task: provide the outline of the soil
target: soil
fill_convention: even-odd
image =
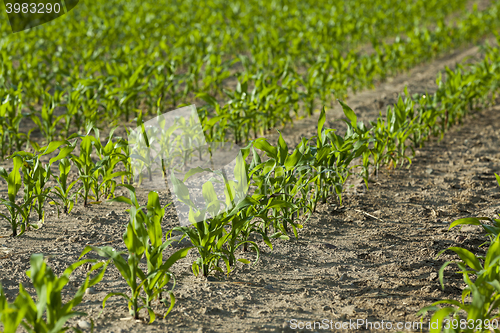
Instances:
[[[128,292],[128,287],[115,267],[109,267],[103,281],[90,290],[76,310],[87,312],[89,317],[78,317],[68,322],[75,327],[80,320],[96,322],[96,332],[321,332],[325,325],[311,329],[297,329],[295,324],[326,320],[330,324],[360,320],[365,324],[355,330],[351,325],[337,331],[389,331],[377,328],[376,322],[419,322],[418,310],[440,299],[448,298],[459,299],[465,286],[456,266],[451,265],[445,271],[445,290],[440,289],[437,272],[445,261],[458,258],[449,251],[435,259],[438,252],[450,246],[464,247],[478,253],[485,253],[479,247],[486,239],[480,227],[455,228],[448,231],[449,224],[456,219],[469,216],[494,216],[500,209],[500,189],[496,184],[494,173],[500,171],[499,130],[500,108],[494,107],[480,112],[466,120],[465,124],[451,129],[441,142],[434,141],[419,149],[410,169],[382,170],[367,190],[361,184],[346,192],[342,208],[335,206],[333,199],[326,204],[320,204],[317,211],[299,232],[299,240],[275,240],[273,252],[261,241],[257,240],[262,254],[254,266],[241,264],[228,276],[197,278],[191,273],[191,263],[198,257],[194,249],[172,268],[178,281],[174,292],[178,302],[166,319],[159,318],[152,324],[147,324],[147,312],[143,310],[139,321],[130,319],[126,299],[111,297],[100,317],[102,299],[110,292]],[[86,245],[110,245],[119,250],[126,249],[121,239],[127,220],[126,205],[117,203],[93,205],[85,209],[80,201],[70,215],[57,217],[56,212],[49,209],[42,227],[17,238],[8,237],[10,226],[0,220],[0,280],[11,302],[15,297],[21,282],[32,295],[34,291],[25,272],[29,267],[30,254],[43,253],[56,274],[61,274],[67,266],[76,261]],[[434,90],[436,73],[468,56],[478,55],[478,48],[468,48],[380,84],[376,89],[359,93],[347,101],[362,120],[375,119],[379,111],[395,101],[396,96],[407,84],[411,94]],[[301,136],[315,135],[317,115],[282,130],[290,146],[299,142]],[[69,299],[83,281],[88,265],[74,271],[63,299]],[[162,227],[166,231],[177,225],[176,211],[169,205]],[[338,128],[340,123],[331,121],[341,117],[341,109],[335,108],[328,112],[327,119],[331,126]],[[250,260],[257,258],[254,252],[239,254]],[[178,249],[177,245],[164,251],[167,257]],[[163,204],[168,203],[168,193],[160,192]],[[157,305],[155,310],[159,315],[165,313],[165,307]],[[145,202],[147,192],[141,191],[138,200]],[[101,259],[92,252],[84,257]],[[429,322],[428,315],[424,320],[424,332]],[[0,192],[3,197],[7,192],[4,184]],[[372,329],[366,328],[366,321],[372,322]],[[122,188],[116,194],[128,195]]]

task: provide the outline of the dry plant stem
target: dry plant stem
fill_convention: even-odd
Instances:
[[[360,210],[354,209],[354,211],[365,214],[366,215],[377,220],[384,222],[384,220],[376,217],[366,212]]]
[[[0,261],[2,259],[6,259],[11,257],[17,254],[22,254],[30,252],[28,251],[24,251],[16,253],[11,253],[6,255],[2,257],[0,257]]]

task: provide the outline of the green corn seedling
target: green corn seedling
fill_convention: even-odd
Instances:
[[[449,261],[444,264],[439,271],[439,280],[444,290],[443,276],[444,278],[444,270],[450,263],[456,263],[463,275],[464,281],[468,286],[463,290],[461,301],[449,299],[437,301],[430,306],[422,308],[417,315],[424,315],[429,311],[434,311],[430,322],[438,322],[438,327],[430,330],[431,333],[439,333],[443,328],[444,319],[448,319],[451,323],[454,319],[456,324],[449,325],[444,327],[444,332],[461,332],[468,333],[477,332],[498,331],[497,327],[491,326],[493,320],[499,321],[500,316],[497,311],[500,306],[500,282],[498,278],[500,271],[500,236],[497,235],[493,240],[487,252],[485,257],[476,256],[471,252],[465,249],[458,247],[451,247],[440,252],[438,256],[447,250],[453,251],[460,257],[461,261]],[[466,319],[461,319],[459,315],[459,311],[463,311],[468,314]],[[440,308],[436,305],[447,304],[452,305]],[[476,275],[475,280],[471,279],[470,275]],[[469,296],[471,301],[465,302]],[[480,260],[484,261],[483,265]]]
[[[92,188],[95,187],[98,182],[98,170],[100,166],[95,163],[91,158],[92,148],[97,141],[95,137],[88,135],[90,131],[88,131],[87,135],[83,137],[79,147],[80,149],[79,155],[71,154],[71,159],[77,167],[79,174],[79,178],[82,182],[82,191],[80,194],[84,200],[84,206],[88,206],[88,200],[89,194]]]
[[[220,175],[225,186],[225,201],[219,200],[214,188],[213,181],[219,181],[213,178],[202,185],[202,193],[205,200],[205,207],[199,210],[189,198],[189,191],[185,184],[172,173],[171,180],[176,197],[190,207],[189,220],[194,227],[183,226],[172,229],[180,231],[190,239],[193,246],[197,248],[200,257],[192,263],[192,270],[195,275],[207,276],[214,271],[225,273],[219,265],[221,261],[225,262],[227,275],[232,271],[231,267],[235,261],[250,263],[247,259],[236,259],[235,253],[236,249],[245,244],[252,246],[256,252],[258,261],[259,251],[258,247],[254,242],[238,239],[240,231],[250,223],[251,218],[241,218],[237,216],[241,209],[248,207],[251,202],[245,199],[234,205],[237,193],[245,193],[242,179],[245,169],[239,158],[236,163],[235,172],[237,182],[227,179],[225,173],[219,170],[213,171],[209,169],[197,168],[192,169],[184,176],[184,181],[194,174],[206,171]],[[234,207],[230,211],[221,210],[223,206],[228,207]],[[231,228],[230,232],[226,231],[226,226]]]
[[[69,319],[76,316],[85,316],[86,313],[73,311],[73,308],[80,304],[87,288],[94,286],[101,281],[105,272],[109,262],[101,262],[94,264],[87,274],[84,284],[82,284],[73,297],[66,303],[62,303],[62,291],[69,281],[70,274],[77,268],[87,263],[95,263],[96,260],[89,259],[79,261],[69,266],[60,277],[56,276],[51,269],[45,262],[42,254],[33,254],[30,259],[31,268],[26,273],[31,279],[37,295],[36,303],[20,283],[19,294],[12,304],[8,304],[1,285],[0,286],[0,318],[4,326],[4,333],[15,333],[20,324],[27,332],[45,333],[54,332],[66,332],[69,328],[64,326]],[[95,276],[91,277],[92,273],[97,273]]]
[[[13,155],[15,156],[19,156],[23,162],[21,167],[23,178],[23,188],[24,190],[23,203],[22,207],[24,212],[23,216],[25,218],[23,222],[25,228],[32,226],[36,227],[36,225],[31,225],[30,222],[30,215],[32,208],[35,208],[36,213],[38,213],[38,221],[43,222],[44,219],[43,208],[47,195],[50,190],[49,188],[44,188],[46,183],[50,177],[50,166],[43,167],[40,162],[38,155],[25,152],[18,152]]]
[[[149,314],[151,323],[155,320],[156,315],[151,307],[151,301],[155,298],[160,298],[163,292],[167,292],[170,298],[170,305],[164,317],[168,315],[175,304],[175,297],[172,291],[176,283],[169,290],[166,286],[173,276],[169,269],[174,263],[186,256],[190,248],[185,248],[176,252],[164,262],[162,252],[173,240],[164,240],[160,224],[164,214],[164,207],[160,206],[157,193],[151,191],[148,197],[148,205],[144,207],[139,206],[133,186],[123,185],[130,190],[130,198],[118,197],[111,201],[125,202],[131,205],[129,210],[130,220],[123,238],[128,250],[128,261],[122,257],[123,252],[119,252],[110,246],[102,247],[86,246],[81,256],[93,250],[101,256],[111,260],[127,283],[130,289],[131,296],[121,293],[110,292],[103,300],[103,311],[108,298],[115,296],[120,296],[127,299],[130,313],[135,319],[139,319],[139,312],[142,308],[146,308]],[[140,261],[145,255],[148,265],[147,272],[143,272],[138,266]],[[140,296],[141,290],[146,294],[145,298]],[[139,306],[139,300],[143,301],[143,305]],[[147,209],[147,213],[143,212],[143,208]],[[137,278],[142,282],[137,284]],[[166,300],[162,300],[166,305]]]
[[[117,185],[115,178],[118,177],[124,177],[128,175],[128,171],[114,171],[119,162],[126,164],[126,156],[120,152],[123,145],[120,137],[115,144],[113,141],[113,134],[116,128],[111,131],[108,137],[108,141],[104,146],[100,143],[99,130],[94,127],[95,136],[96,140],[94,146],[99,159],[95,166],[97,169],[98,176],[96,176],[96,180],[91,188],[93,194],[92,199],[97,202],[99,201],[100,195],[102,195],[107,199],[114,196],[114,192]]]
[[[43,134],[48,144],[49,143],[54,140],[54,139],[57,134],[57,126],[60,122],[65,116],[65,114],[56,117],[54,113],[56,106],[56,101],[60,100],[61,96],[61,90],[56,92],[55,96],[51,96],[50,94],[46,93],[44,96],[44,102],[39,116],[34,113],[34,112],[29,115],[32,120],[38,127]]]
[[[22,91],[23,87],[21,83],[16,91],[11,91],[2,98],[2,102],[0,105],[0,117],[2,138],[1,139],[2,146],[0,150],[2,158],[9,153],[12,154],[16,151],[22,150],[22,145],[28,141],[30,133],[35,129],[31,129],[27,134],[20,130],[20,125],[25,115],[21,111],[23,106],[22,97]]]
[[[267,237],[267,225],[272,221],[275,232],[271,238],[285,236],[288,232],[288,223],[292,226],[295,235],[297,238],[297,228],[302,228],[302,226],[293,222],[293,216],[298,209],[297,205],[293,202],[293,196],[285,192],[295,179],[291,178],[294,166],[301,167],[297,163],[302,158],[300,153],[297,149],[294,154],[288,156],[288,148],[280,133],[277,147],[273,147],[263,138],[253,141],[253,147],[265,152],[269,158],[266,162],[256,165],[251,172],[259,172],[254,177],[257,186],[266,189],[264,193],[260,192],[252,197],[258,201],[261,206],[259,215],[266,221],[264,232]],[[268,216],[267,211],[271,212],[272,218],[267,220]]]
[[[194,247],[196,247],[200,256],[192,265],[192,270],[195,275],[201,274],[206,277],[214,270],[223,272],[218,263],[222,260],[229,266],[229,259],[222,249],[223,245],[226,241],[229,235],[224,235],[224,227],[231,222],[231,218],[218,215],[212,215],[216,217],[208,221],[206,218],[207,207],[214,214],[218,211],[221,203],[218,199],[213,189],[213,184],[210,182],[205,183],[202,190],[205,199],[209,198],[206,208],[200,210],[196,209],[194,204],[189,198],[189,192],[187,187],[172,173],[171,180],[174,190],[176,196],[190,207],[189,218],[194,227],[176,227],[172,230],[180,231],[190,239]]]
[[[29,215],[33,207],[38,216],[38,221],[44,222],[44,205],[46,200],[51,192],[51,187],[46,186],[52,175],[50,166],[55,162],[65,158],[73,151],[74,147],[65,140],[63,141],[53,141],[48,145],[39,149],[40,153],[36,154],[25,152],[17,152],[13,155],[22,158],[22,166],[21,168],[24,180],[24,199],[23,209],[25,213],[25,227],[29,226]],[[43,166],[40,161],[40,157],[47,155],[60,148],[61,147],[59,154],[55,157],[49,160],[49,164]],[[61,146],[66,145],[65,148]]]
[[[83,122],[80,108],[82,101],[81,90],[69,88],[67,94],[67,100],[65,106],[67,110],[64,116],[64,133],[65,137],[70,137],[71,126],[74,124],[78,132],[81,127]]]
[[[154,136],[152,132],[156,129],[147,129],[150,131],[146,131],[143,121],[140,113],[137,121],[138,127],[140,130],[132,132],[135,136],[129,142],[131,141],[135,143],[135,153],[129,155],[132,160],[130,163],[133,164],[133,169],[138,171],[139,175],[138,184],[141,184],[143,180],[143,175],[142,171],[145,167],[148,173],[148,177],[151,182],[152,178],[152,167],[154,164],[154,160],[151,155],[151,147],[149,137]],[[130,132],[128,132],[129,136],[130,138]]]
[[[0,216],[4,217],[11,224],[12,236],[14,237],[18,235],[17,231],[19,223],[19,217],[25,218],[24,212],[23,208],[16,203],[16,198],[22,184],[22,180],[21,176],[20,169],[23,163],[21,158],[17,156],[14,156],[13,159],[14,164],[13,169],[9,175],[3,167],[0,167],[0,176],[7,182],[8,188],[8,200],[0,199],[3,205],[5,205],[8,211],[9,215],[6,215],[0,212]],[[24,224],[21,229],[21,235],[24,231]]]
[[[57,185],[53,187],[52,193],[56,195],[61,201],[63,208],[64,214],[69,214],[77,200],[78,192],[70,193],[71,190],[78,180],[76,180],[68,184],[68,179],[69,173],[71,169],[71,164],[69,158],[64,158],[60,160],[58,167],[59,169],[59,176],[54,176]],[[57,204],[54,200],[51,204],[55,205]]]

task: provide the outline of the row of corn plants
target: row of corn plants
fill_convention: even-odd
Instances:
[[[160,115],[156,124],[161,127],[151,126],[144,123],[140,114],[137,118],[138,127],[134,130],[127,128],[128,140],[113,135],[113,129],[103,141],[100,135],[100,130],[88,121],[86,125],[86,135],[73,134],[66,140],[53,141],[46,146],[41,147],[35,142],[31,143],[36,153],[18,151],[9,156],[13,162],[13,166],[9,173],[5,168],[0,167],[0,175],[8,185],[8,198],[0,198],[0,204],[8,210],[0,215],[10,223],[13,236],[21,235],[29,227],[35,227],[44,222],[45,203],[55,206],[59,214],[61,210],[66,214],[70,213],[80,197],[83,201],[83,205],[99,204],[104,200],[113,198],[117,184],[131,184],[135,182],[140,186],[144,176],[143,169],[147,170],[146,175],[151,181],[152,173],[160,171],[164,178],[169,170],[185,169],[195,156],[201,159],[206,142],[197,116],[192,112],[188,118],[180,117],[173,119],[173,124],[169,123],[167,118]],[[72,170],[79,175],[75,180],[69,181]],[[30,223],[33,213],[36,215],[35,223]],[[47,163],[42,161],[55,154]],[[160,132],[164,127],[169,129]]]
[[[11,155],[13,166],[9,173],[5,168],[0,167],[0,176],[7,182],[8,194],[7,198],[0,198],[0,203],[7,208],[7,212],[0,215],[10,223],[13,236],[21,235],[29,227],[37,228],[38,224],[44,222],[46,203],[56,206],[59,215],[61,208],[65,214],[69,214],[80,196],[83,200],[85,205],[92,203],[100,203],[104,199],[114,197],[114,193],[117,183],[117,177],[126,177],[131,173],[127,167],[128,147],[122,139],[118,138],[113,141],[112,132],[106,144],[102,144],[99,138],[99,130],[89,125],[87,132],[94,131],[94,135],[79,136],[75,135],[70,136],[68,140],[52,141],[49,145],[41,147],[35,146],[35,153],[19,151]],[[70,183],[69,178],[72,164],[74,169],[78,169],[78,178]],[[58,151],[57,155],[45,163],[41,160]],[[32,213],[36,214],[35,224],[29,221],[33,218]],[[58,173],[52,171],[57,161]],[[121,162],[123,171],[115,170]],[[95,154],[96,158],[92,159],[91,154]]]

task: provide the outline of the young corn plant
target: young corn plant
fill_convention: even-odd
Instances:
[[[459,268],[461,273],[467,286],[463,291],[461,301],[447,299],[438,301],[429,306],[423,308],[416,314],[424,316],[429,311],[434,311],[430,322],[438,322],[438,328],[434,327],[430,329],[430,333],[440,333],[444,327],[444,332],[449,333],[453,332],[456,333],[461,332],[465,333],[480,332],[498,332],[498,320],[500,316],[498,309],[500,306],[500,281],[498,277],[500,273],[500,236],[497,235],[493,240],[487,252],[485,257],[480,256],[476,256],[471,252],[463,248],[457,247],[451,247],[440,252],[438,256],[449,249],[454,252],[460,257],[461,261],[449,261],[444,264],[439,271],[439,280],[443,289],[444,270],[450,263],[456,263]],[[461,319],[459,315],[460,310],[468,314],[466,319]],[[450,306],[439,308],[440,304],[449,304]],[[470,275],[475,275],[475,279],[471,279]],[[470,296],[470,302],[466,301]],[[492,325],[496,322],[497,325]]]
[[[123,160],[123,164],[127,173],[121,177],[121,183],[124,184],[132,185],[134,178],[133,167],[131,159],[131,155],[129,142],[121,137],[118,141],[115,147],[118,153],[122,154],[125,158]],[[131,132],[126,128],[125,128],[128,136]]]
[[[28,133],[24,133],[20,128],[20,125],[25,115],[21,112],[23,105],[22,98],[23,86],[21,82],[16,91],[9,91],[7,95],[2,97],[0,108],[0,132],[2,135],[0,139],[1,146],[0,149],[0,154],[3,159],[8,154],[12,154],[16,151],[22,151],[22,145],[28,141],[31,133],[34,129],[31,129]]]
[[[249,241],[251,233],[257,233],[261,235],[266,245],[273,249],[270,238],[275,238],[290,239],[281,230],[268,237],[268,227],[274,223],[274,219],[268,216],[270,209],[265,201],[267,197],[268,186],[264,184],[262,176],[258,177],[252,172],[261,170],[257,166],[262,164],[259,156],[251,143],[247,148],[243,149],[243,161],[247,158],[251,149],[253,154],[252,163],[249,165],[246,164],[235,169],[235,174],[237,177],[237,184],[243,184],[241,181],[241,174],[245,172],[250,176],[254,177],[252,185],[257,187],[254,193],[240,201],[234,209],[237,213],[231,224],[231,235],[227,242],[227,247],[231,255],[228,259],[231,267],[236,260],[234,254],[237,248],[243,245],[243,251],[246,252],[249,245],[257,251],[258,247],[256,243]],[[238,192],[246,193],[249,188],[240,188]],[[250,263],[244,259],[240,259],[241,262]],[[262,186],[257,185],[259,181]],[[276,191],[270,190],[272,193]]]
[[[107,143],[103,146],[100,142],[100,138],[98,129],[94,128],[96,141],[94,146],[99,159],[100,160],[96,163],[97,173],[98,171],[97,181],[93,183],[91,189],[93,193],[92,198],[95,201],[99,201],[101,194],[106,200],[114,196],[114,192],[117,186],[116,177],[124,177],[128,175],[128,171],[115,171],[117,164],[121,162],[125,164],[127,158],[121,151],[122,145],[121,138],[118,138],[117,143],[113,142],[113,134],[116,129],[111,130],[110,134],[109,134]]]
[[[219,266],[221,261],[225,262],[227,275],[231,272],[233,264],[238,261],[248,264],[248,260],[242,258],[236,259],[235,251],[242,245],[251,246],[257,253],[257,261],[260,253],[258,247],[254,242],[239,238],[238,232],[247,227],[252,218],[247,216],[242,219],[238,214],[253,203],[250,200],[236,197],[245,191],[242,179],[245,169],[242,160],[238,159],[235,168],[236,182],[228,179],[223,171],[198,168],[191,169],[185,176],[184,181],[196,173],[207,171],[219,175],[219,179],[212,178],[202,184],[202,193],[205,200],[205,206],[200,209],[191,201],[187,186],[172,173],[171,180],[176,197],[190,208],[189,217],[192,227],[188,226],[177,227],[173,229],[181,232],[188,237],[193,245],[197,249],[200,256],[192,264],[192,271],[197,276],[201,274],[206,277],[215,271],[224,273],[223,269]],[[224,183],[225,202],[219,199],[215,190],[213,182],[221,182],[220,178]],[[222,207],[231,207],[230,211]],[[227,231],[226,227],[231,229]]]
[[[83,101],[82,93],[82,89],[73,89],[72,87],[67,90],[67,100],[64,105],[67,110],[64,115],[64,136],[69,138],[73,124],[78,132],[83,124],[83,116],[81,110],[81,105]]]
[[[67,115],[63,114],[56,117],[54,113],[57,103],[60,101],[63,90],[56,90],[55,95],[53,96],[46,92],[44,96],[44,101],[39,117],[34,111],[29,115],[32,120],[38,127],[46,139],[47,143],[53,141],[57,134],[57,125],[61,123],[59,122]]]
[[[335,156],[338,157],[337,153],[341,153],[340,155],[347,159],[348,163],[340,163],[343,167],[339,168],[349,176],[353,174],[350,170],[349,163],[355,159],[362,156],[362,164],[355,166],[357,167],[361,167],[361,171],[358,175],[367,183],[369,176],[369,166],[373,164],[369,161],[370,155],[369,146],[375,140],[371,139],[373,128],[367,128],[362,121],[357,122],[357,117],[350,107],[340,101],[339,101],[343,108],[345,114],[349,120],[343,119],[347,126],[347,130],[343,138],[335,134],[334,131],[327,129],[327,139],[328,144],[335,148]],[[336,166],[335,162],[329,166]],[[351,153],[355,156],[350,159]],[[344,184],[342,183],[342,188]]]
[[[22,179],[20,169],[23,163],[21,157],[17,156],[13,156],[13,170],[8,174],[6,170],[2,167],[0,167],[0,176],[7,182],[8,188],[8,200],[1,198],[0,201],[2,204],[6,206],[9,215],[0,212],[0,215],[7,220],[11,224],[12,236],[14,237],[18,235],[18,227],[21,221],[18,219],[21,217],[23,221],[25,218],[24,209],[20,205],[16,204],[16,198],[22,184]],[[22,224],[20,234],[24,233],[24,226]]]
[[[78,191],[84,200],[84,206],[88,206],[88,200],[90,191],[95,185],[98,181],[98,173],[97,169],[100,167],[91,159],[92,148],[97,141],[95,137],[89,135],[90,131],[89,129],[86,136],[82,138],[82,140],[79,147],[80,149],[79,155],[71,154],[71,159],[77,167],[79,174],[79,178],[82,182],[82,191]]]
[[[326,203],[326,197],[331,194],[335,193],[337,199],[338,205],[342,205],[342,195],[346,181],[353,173],[351,170],[357,167],[362,167],[361,176],[368,188],[368,173],[369,161],[367,153],[368,149],[370,130],[361,122],[357,122],[357,117],[351,108],[339,100],[339,102],[342,106],[344,113],[348,119],[344,120],[347,125],[347,130],[343,138],[336,134],[335,130],[329,129],[322,130],[325,119],[325,113],[323,109],[318,124],[318,136],[312,139],[316,139],[316,147],[310,148],[315,160],[310,165],[315,169],[314,174],[316,178],[316,189],[313,210],[316,208],[316,203],[320,200]],[[358,165],[350,166],[351,162],[363,155],[362,165]]]
[[[229,265],[226,272],[230,273],[230,267],[234,266],[236,260],[245,264],[252,264],[249,260],[242,258],[236,258],[235,252],[242,246],[245,253],[250,246],[256,253],[255,264],[258,260],[260,252],[258,245],[253,241],[249,240],[250,233],[260,233],[259,224],[259,219],[256,218],[259,212],[262,217],[265,213],[260,212],[256,209],[258,202],[247,194],[249,189],[248,176],[249,167],[245,161],[251,151],[247,148],[242,150],[241,158],[237,158],[234,170],[235,179],[231,180],[226,177],[225,173],[221,173],[226,186],[225,189],[226,207],[232,207],[231,211],[216,212],[217,205],[209,205],[209,209],[214,209],[210,213],[213,217],[215,213],[223,217],[231,217],[230,231],[224,229],[224,237],[228,236],[226,239],[225,249],[221,249],[228,257]],[[207,202],[216,202],[209,183],[205,197]],[[261,233],[266,244],[272,249],[272,245],[268,237],[263,233]]]
[[[373,160],[372,164],[374,167],[372,175],[377,175],[378,177],[380,167],[388,162],[393,160],[394,158],[395,151],[392,144],[392,141],[390,142],[389,136],[387,128],[388,126],[383,118],[381,112],[379,116],[375,122],[371,122],[372,128],[372,138],[369,142],[373,144],[369,150],[371,156]]]
[[[171,179],[174,194],[184,203],[190,207],[189,216],[189,221],[193,224],[194,228],[186,226],[174,227],[173,230],[179,231],[188,237],[193,245],[198,251],[200,257],[195,260],[192,264],[192,271],[197,277],[200,273],[205,277],[214,271],[224,272],[219,266],[220,261],[224,260],[230,272],[229,257],[222,250],[224,244],[230,235],[224,234],[224,227],[231,222],[231,216],[221,216],[217,214],[220,208],[222,202],[218,199],[214,189],[213,184],[209,181],[204,184],[202,189],[203,195],[207,203],[206,208],[198,210],[189,197],[189,191],[185,184],[172,173]],[[214,214],[212,219],[207,220],[207,210]]]
[[[189,249],[184,249],[179,251],[175,254],[168,258],[168,264],[163,264],[163,251],[171,244],[170,240],[163,241],[164,236],[160,225],[165,214],[165,210],[171,203],[164,206],[160,205],[158,193],[153,191],[148,194],[148,201],[146,207],[146,215],[138,203],[134,188],[129,185],[121,185],[129,189],[130,195],[130,199],[123,197],[119,197],[111,201],[125,202],[136,208],[135,214],[137,219],[142,221],[147,228],[149,240],[145,252],[147,264],[147,278],[142,282],[146,296],[146,306],[151,306],[151,301],[156,297],[161,301],[164,288],[171,278],[175,280],[174,275],[168,270],[174,262],[184,257]],[[171,298],[171,306],[170,311],[176,301],[171,291],[167,291]]]
[[[165,178],[167,177],[167,170],[175,169],[173,165],[175,156],[175,147],[179,147],[179,136],[173,136],[174,133],[178,128],[177,124],[178,120],[176,119],[172,125],[171,123],[165,131],[166,126],[167,128],[166,118],[161,116],[161,115],[158,111],[158,124],[162,132],[161,135],[157,136],[159,152],[158,155],[161,161],[162,176]]]
[[[44,214],[43,207],[47,197],[50,188],[45,188],[46,183],[50,177],[50,166],[42,166],[39,160],[39,156],[35,154],[24,152],[17,152],[13,155],[20,157],[22,160],[21,172],[23,176],[23,188],[24,192],[23,199],[23,203],[22,207],[24,212],[23,217],[25,218],[23,222],[24,226],[26,229],[32,226],[36,228],[38,226],[30,224],[30,213],[34,207],[38,215],[38,221],[44,222]]]
[[[59,169],[59,176],[54,176],[57,185],[53,187],[52,192],[55,195],[60,199],[60,203],[53,201],[49,204],[58,205],[62,205],[64,214],[69,214],[73,208],[77,201],[78,192],[71,193],[71,190],[78,180],[76,180],[68,184],[68,179],[69,173],[71,169],[71,164],[69,158],[64,158],[60,160],[58,167]]]
[[[0,323],[2,323],[4,329],[3,333],[15,333],[21,324],[28,309],[24,306],[16,306],[13,304],[9,304],[2,286],[0,282]],[[19,295],[17,299],[20,299]],[[20,303],[20,301],[17,302]]]
[[[119,252],[108,246],[103,247],[87,246],[82,253],[81,257],[91,251],[95,251],[99,255],[112,261],[129,286],[131,297],[124,293],[111,292],[105,297],[102,304],[104,310],[106,302],[110,297],[121,296],[127,300],[130,313],[135,319],[139,319],[139,311],[144,308],[148,311],[151,323],[155,320],[156,315],[151,307],[152,300],[156,298],[160,299],[162,294],[166,292],[170,299],[170,305],[163,318],[169,314],[175,304],[175,298],[173,291],[175,280],[173,273],[168,270],[177,261],[185,257],[191,247],[184,248],[176,252],[163,262],[163,251],[171,244],[172,240],[165,240],[161,228],[161,221],[164,215],[164,208],[160,204],[157,192],[149,192],[147,206],[139,206],[134,187],[125,184],[121,186],[129,188],[130,198],[120,197],[111,200],[131,204],[129,211],[130,219],[123,237],[124,242],[128,250],[128,260],[123,259],[122,254],[127,254],[127,252]],[[143,272],[139,266],[140,261],[145,256],[147,263],[147,271]],[[172,288],[166,288],[172,277],[174,281]],[[167,299],[161,299],[162,303],[167,304]],[[146,297],[141,297],[141,290],[145,293]],[[143,301],[143,305],[139,305],[139,300]],[[141,280],[139,284],[136,279]]]
[[[406,96],[404,102],[400,95],[398,101],[393,108],[388,108],[387,115],[387,120],[390,125],[387,132],[389,144],[391,148],[391,153],[394,152],[394,156],[393,160],[394,168],[399,163],[397,162],[407,160],[411,165],[411,159],[407,156],[406,151],[408,147],[406,142],[415,129],[414,121],[416,121],[415,112],[415,104],[410,96],[406,87],[404,92]],[[413,146],[410,147],[414,156]],[[391,144],[394,145],[392,149]]]
[[[29,218],[30,212],[33,207],[38,216],[38,221],[44,222],[44,205],[46,200],[51,192],[52,188],[47,186],[47,182],[52,178],[51,165],[55,162],[65,158],[73,151],[74,147],[66,141],[53,141],[48,145],[39,149],[40,153],[36,154],[25,152],[17,152],[12,156],[17,156],[21,158],[23,163],[21,168],[23,176],[24,186],[24,202],[23,207],[25,211],[25,216]],[[55,151],[60,148],[59,154],[55,157],[49,160],[49,164],[43,165],[40,161],[40,157],[47,155]],[[25,219],[25,227],[29,226],[29,219]]]
[[[149,180],[152,181],[152,168],[155,164],[155,160],[152,156],[152,149],[150,143],[150,138],[156,136],[153,132],[158,129],[154,128],[150,128],[146,129],[141,116],[139,116],[137,120],[138,130],[136,131],[128,132],[129,137],[129,141],[133,146],[133,153],[129,156],[131,160],[130,163],[134,171],[134,176],[138,174],[138,184],[140,185],[143,180],[143,169],[147,170]]]
[[[252,170],[254,174],[254,185],[265,190],[254,194],[252,198],[260,203],[259,216],[265,221],[263,230],[266,237],[268,234],[268,229],[271,221],[274,229],[274,234],[270,238],[288,238],[287,234],[289,230],[288,225],[291,225],[295,236],[298,238],[297,229],[303,228],[301,224],[293,222],[293,217],[297,213],[298,207],[294,202],[294,197],[286,192],[293,179],[293,166],[301,167],[297,163],[301,157],[300,151],[296,150],[294,154],[288,155],[288,148],[280,133],[277,147],[270,145],[266,139],[262,138],[258,139],[253,142],[253,147],[265,152],[269,158],[266,162],[261,163],[255,166]]]
[[[30,259],[31,268],[27,272],[35,289],[37,296],[36,302],[24,288],[22,284],[19,285],[19,294],[12,304],[8,302],[0,283],[0,320],[4,326],[4,333],[15,333],[20,325],[28,332],[45,333],[53,332],[57,333],[67,331],[70,327],[63,327],[69,319],[76,316],[86,316],[86,313],[74,311],[73,308],[80,304],[87,288],[94,286],[102,280],[109,262],[101,262],[91,259],[81,260],[69,266],[60,277],[56,276],[50,267],[45,262],[42,254],[33,254]],[[66,303],[62,303],[62,291],[68,282],[71,274],[75,269],[87,263],[95,263],[87,274],[85,281],[70,300]],[[71,329],[78,332],[76,328]],[[92,277],[92,273],[97,273]]]

